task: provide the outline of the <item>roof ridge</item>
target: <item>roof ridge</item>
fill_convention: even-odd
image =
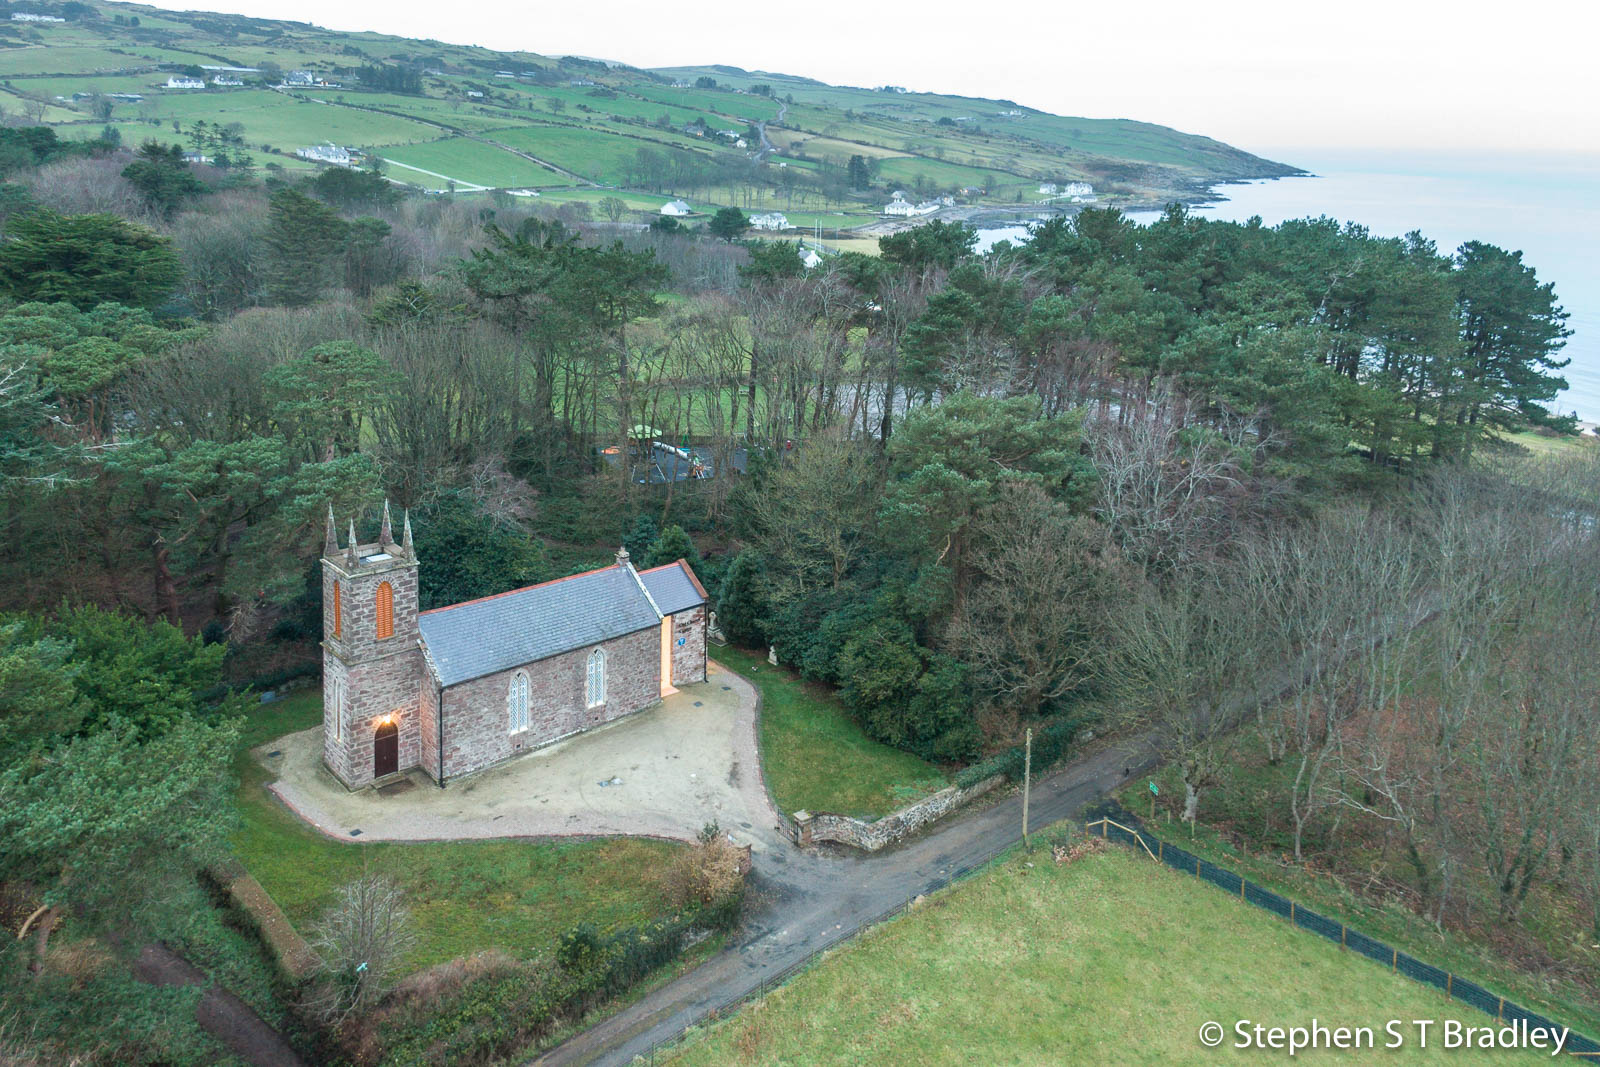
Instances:
[[[568,581],[593,575],[618,568],[619,564],[610,564],[598,568],[506,591],[419,612],[419,616],[439,613],[470,605],[489,601]]]

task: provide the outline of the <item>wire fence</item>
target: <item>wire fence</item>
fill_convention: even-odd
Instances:
[[[1542,1015],[1528,1010],[1464,978],[1428,964],[1340,922],[1321,915],[1293,901],[1144,831],[1134,816],[1123,811],[1118,814],[1127,824],[1105,817],[1087,824],[1088,831],[1109,840],[1136,848],[1169,867],[1195,876],[1242,900],[1271,912],[1302,929],[1308,930],[1410,978],[1444,992],[1447,998],[1475,1007],[1504,1024],[1526,1023],[1529,1027],[1558,1032],[1563,1028]],[[1600,1058],[1600,1043],[1573,1030],[1567,1037],[1564,1050],[1573,1055],[1593,1059]]]

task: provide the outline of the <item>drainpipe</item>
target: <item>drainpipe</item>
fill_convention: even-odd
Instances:
[[[443,727],[444,704],[443,697],[443,688],[441,684],[436,684],[436,717],[438,746],[439,774],[437,779],[439,788],[443,789],[445,785],[444,773],[445,753],[443,745],[444,732]]]

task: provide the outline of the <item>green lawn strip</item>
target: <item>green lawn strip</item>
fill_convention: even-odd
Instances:
[[[870,739],[844,707],[820,685],[808,683],[786,669],[772,667],[758,654],[729,646],[712,648],[710,657],[748,679],[762,695],[760,738],[764,773],[777,806],[788,815],[800,809],[852,815],[870,819],[884,815],[949,784],[941,770],[917,757]]]
[[[237,804],[240,824],[232,839],[237,856],[304,935],[335,898],[336,891],[368,869],[390,875],[405,892],[419,942],[406,963],[413,970],[493,947],[522,958],[541,954],[578,921],[587,919],[604,928],[652,921],[668,910],[656,874],[680,846],[667,842],[626,838],[551,842],[487,841],[345,844],[311,829],[266,791],[267,773],[248,754],[247,745],[320,723],[320,691],[313,691],[263,706],[249,717],[238,762],[241,778]]]
[[[1220,1021],[1231,1046],[1235,1021],[1246,1018],[1269,1026],[1367,1026],[1382,1049],[1388,1019],[1436,1019],[1427,1051],[1417,1050],[1415,1030],[1405,1027],[1406,1053],[1448,1057],[1450,1062],[1507,1062],[1522,1054],[1440,1049],[1441,1020],[1455,1018],[1474,1028],[1489,1023],[1486,1016],[1255,908],[1122,849],[1114,848],[1058,867],[1042,849],[1029,857],[1018,853],[940,895],[922,908],[868,932],[738,1015],[691,1038],[673,1062],[682,1064],[1033,1063],[1194,1063],[1209,1054],[1196,1037],[1202,1022]],[[1351,1052],[1300,1053],[1328,1061]]]
[[[1396,899],[1377,903],[1354,892],[1333,875],[1280,863],[1273,858],[1240,849],[1203,822],[1197,825],[1193,837],[1176,822],[1146,821],[1146,829],[1176,845],[1365,934],[1382,941],[1429,964],[1457,974],[1519,1004],[1591,1036],[1600,1033],[1600,1009],[1590,1002],[1588,992],[1571,982],[1519,970],[1496,953],[1492,947],[1452,930],[1441,934],[1433,924]],[[1144,778],[1122,789],[1117,798],[1130,810],[1144,817],[1149,814],[1149,792]],[[1154,775],[1164,795],[1181,796],[1181,787],[1174,773],[1167,772]],[[1526,906],[1533,909],[1539,903],[1531,898]]]

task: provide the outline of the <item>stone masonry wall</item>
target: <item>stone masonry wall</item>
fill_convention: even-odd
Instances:
[[[420,649],[414,646],[368,662],[349,664],[332,655],[325,657],[325,676],[343,676],[345,683],[345,716],[342,742],[333,741],[331,731],[324,730],[325,761],[349,788],[360,788],[373,780],[373,737],[382,717],[393,716],[399,731],[399,770],[417,767],[421,760],[420,690],[424,682]],[[325,681],[325,696],[332,696],[328,689]]]
[[[679,686],[705,681],[706,671],[706,609],[703,605],[688,611],[672,615],[672,685]]]
[[[419,729],[419,762],[422,770],[437,782],[440,774],[438,751],[438,692],[433,676],[424,666],[419,666],[419,679],[418,721]]]
[[[1004,775],[996,775],[965,790],[952,786],[870,823],[847,816],[823,813],[811,815],[809,826],[810,842],[830,841],[844,844],[871,852],[901,840],[973,799],[994,789],[1006,781]]]
[[[507,696],[512,669],[451,686],[444,691],[445,776],[448,781],[534,749],[566,735],[619,719],[660,701],[660,629],[659,625],[601,643],[607,656],[606,703],[592,710],[585,707],[588,656],[595,646],[588,646],[524,666],[530,678],[530,729],[510,735]]]

